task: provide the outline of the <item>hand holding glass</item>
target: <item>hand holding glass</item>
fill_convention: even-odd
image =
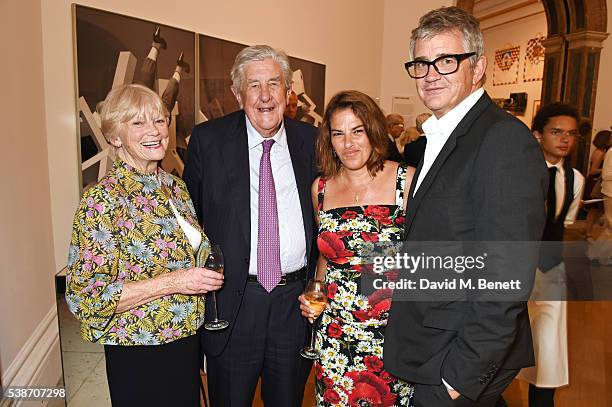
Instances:
[[[213,245],[211,249],[210,253],[205,262],[203,266],[205,268],[216,271],[223,274],[224,268],[224,263],[223,254],[221,249],[219,245]],[[214,313],[214,319],[204,325],[204,328],[208,330],[221,330],[226,328],[230,325],[228,321],[218,319],[218,312],[216,298],[216,293],[214,290],[212,294],[213,295]]]
[[[327,301],[327,288],[324,282],[320,280],[312,279],[308,282],[303,294],[305,299],[309,302],[309,306],[314,312],[314,319],[312,328],[310,345],[303,348],[300,353],[302,357],[315,360],[320,358],[320,353],[315,349],[314,344],[315,325],[316,320],[326,307]]]

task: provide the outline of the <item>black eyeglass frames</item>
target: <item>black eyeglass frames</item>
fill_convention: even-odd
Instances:
[[[432,61],[420,60],[415,60],[407,62],[404,65],[407,72],[412,78],[419,79],[427,76],[430,66],[433,66],[436,71],[441,75],[448,75],[454,73],[459,69],[460,62],[476,54],[475,52],[468,52],[470,53],[444,55],[437,58]]]

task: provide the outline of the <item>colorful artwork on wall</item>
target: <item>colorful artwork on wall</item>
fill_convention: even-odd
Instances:
[[[516,84],[518,80],[520,46],[508,46],[508,47],[501,49],[495,51],[495,57],[493,73],[493,86]]]
[[[527,41],[526,51],[524,60],[523,79],[524,82],[537,81],[541,81],[543,76],[544,62],[545,55],[544,52],[544,47],[541,42],[547,37],[540,35]]]

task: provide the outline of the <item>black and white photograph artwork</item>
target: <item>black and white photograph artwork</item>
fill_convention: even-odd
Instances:
[[[189,135],[195,123],[195,33],[154,22],[76,5],[73,8],[75,35],[76,61],[81,154],[84,188],[100,179],[106,172],[112,162],[109,146],[100,131],[95,107],[113,87],[130,83],[137,83],[147,86],[159,94],[171,115],[169,150],[162,164],[163,168],[178,175],[182,174],[184,153]]]

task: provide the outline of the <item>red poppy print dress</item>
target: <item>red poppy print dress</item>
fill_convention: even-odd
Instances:
[[[380,289],[368,294],[362,293],[360,285],[362,262],[358,254],[361,245],[365,242],[401,241],[404,221],[403,198],[406,175],[406,167],[399,166],[397,176],[395,205],[375,205],[346,207],[323,210],[326,179],[321,178],[318,187],[318,207],[320,222],[317,244],[321,254],[327,259],[326,280],[328,287],[329,305],[318,322],[316,345],[322,356],[315,364],[317,406],[368,406],[375,407],[412,406],[413,386],[385,371],[382,360],[384,332],[391,303],[392,289]]]

